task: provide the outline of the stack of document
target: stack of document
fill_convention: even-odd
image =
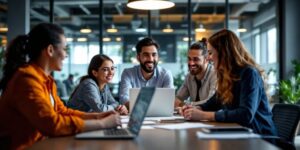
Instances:
[[[261,136],[257,134],[253,133],[251,129],[243,127],[215,127],[211,128],[204,128],[200,131],[197,132],[197,137],[201,139],[240,139],[257,138],[261,138]]]

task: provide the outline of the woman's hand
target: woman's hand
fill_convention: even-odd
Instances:
[[[117,112],[116,114],[111,114],[105,117],[100,120],[102,125],[101,124],[102,128],[111,128],[119,126],[121,126],[121,121],[120,116]]]
[[[210,121],[215,121],[214,112],[206,112],[198,108],[194,107],[190,107],[190,108],[183,109],[183,114],[184,118],[188,120],[201,121],[205,120]]]
[[[112,111],[102,112],[85,113],[82,117],[84,120],[91,119],[101,119],[108,116],[112,114],[117,114],[119,113],[113,110]]]
[[[183,113],[185,110],[193,107],[192,105],[183,105],[182,107],[178,107],[176,108],[179,114],[182,116],[185,115]]]
[[[107,128],[111,128],[119,126],[121,126],[121,121],[120,117],[118,113],[114,113],[113,115],[112,113],[100,119],[89,119],[84,121],[84,125],[83,132],[88,131],[97,130]]]
[[[183,115],[185,119],[190,120],[198,120],[198,121],[202,120],[201,117],[201,113],[202,111],[196,108],[190,107],[189,108],[183,109]]]
[[[116,111],[120,113],[122,115],[128,115],[128,111],[125,105],[118,105],[120,106],[116,107]]]

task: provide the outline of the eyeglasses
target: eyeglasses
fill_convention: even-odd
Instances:
[[[114,70],[118,67],[113,66],[111,67],[106,67],[100,68],[101,71],[105,73],[109,72],[110,71],[116,71]]]

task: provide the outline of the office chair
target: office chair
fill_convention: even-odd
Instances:
[[[300,105],[286,104],[275,104],[273,107],[272,111],[273,115],[273,120],[278,132],[279,139],[276,139],[276,145],[284,149],[295,149],[294,143],[294,139],[297,133],[297,128],[299,123],[300,117]]]

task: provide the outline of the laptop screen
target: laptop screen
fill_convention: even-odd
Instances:
[[[130,115],[130,119],[128,123],[128,128],[133,134],[138,135],[139,132],[143,123],[144,118],[148,109],[155,91],[155,87],[142,87],[140,91],[137,98],[134,106]]]
[[[173,116],[174,110],[175,93],[175,89],[173,88],[156,88],[155,92],[152,99],[151,103],[148,110],[146,114],[147,117],[168,117]],[[130,108],[129,112],[131,113],[136,100],[138,95],[140,91],[140,88],[130,88],[129,91],[129,104]]]

